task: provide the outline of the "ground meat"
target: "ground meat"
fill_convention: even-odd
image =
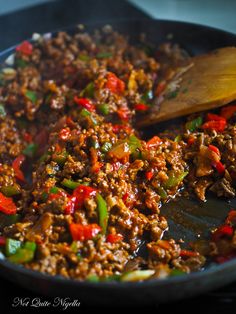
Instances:
[[[1,237],[20,241],[21,247],[7,259],[24,264],[27,268],[54,275],[58,275],[79,280],[120,280],[133,271],[146,271],[155,278],[163,278],[175,271],[189,272],[201,269],[205,262],[198,245],[183,251],[177,239],[167,239],[168,222],[161,212],[162,205],[182,195],[183,189],[189,198],[193,191],[202,202],[206,200],[208,189],[220,197],[235,197],[235,148],[236,128],[232,117],[227,121],[225,130],[211,130],[198,126],[187,127],[192,119],[202,119],[202,123],[210,120],[206,113],[188,117],[186,125],[169,126],[167,130],[151,137],[135,128],[134,116],[144,114],[156,102],[161,84],[168,84],[189,58],[177,45],[163,44],[150,54],[142,40],[139,45],[131,45],[126,37],[114,31],[109,26],[90,34],[80,30],[73,36],[61,31],[52,38],[41,38],[33,44],[25,42],[16,49],[13,68],[1,68],[0,73],[0,220]],[[224,254],[234,254],[236,238],[230,239],[229,234],[218,241],[210,241],[210,246],[203,255],[214,257]],[[223,252],[223,243],[227,249]]]

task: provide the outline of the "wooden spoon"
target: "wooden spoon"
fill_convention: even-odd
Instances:
[[[192,113],[211,109],[222,106],[236,99],[236,47],[225,47],[207,54],[191,58],[190,61],[188,70],[180,76],[180,81],[177,90],[172,94],[172,98],[164,95],[164,99],[159,106],[155,105],[144,115],[137,119],[137,126],[141,127],[150,125],[158,122],[167,120]]]

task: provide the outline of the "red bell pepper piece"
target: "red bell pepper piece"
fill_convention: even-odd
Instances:
[[[70,129],[68,128],[63,128],[59,133],[60,140],[61,139],[65,141],[70,137],[71,133]]]
[[[4,246],[6,243],[6,238],[4,236],[0,236],[0,246]]]
[[[96,195],[97,191],[98,190],[89,186],[81,185],[80,185],[73,191],[73,195],[76,199],[75,204],[75,208],[79,208],[83,205],[85,200],[91,197]]]
[[[131,132],[131,128],[129,126],[121,124],[114,124],[113,126],[112,124],[112,129],[115,134],[117,134],[122,130],[126,132],[126,133],[130,133]]]
[[[128,121],[129,117],[129,110],[126,108],[120,108],[122,109],[118,109],[117,112],[117,113],[119,117],[122,121]]]
[[[187,144],[190,146],[193,144],[194,144],[195,140],[196,139],[192,136],[188,138]]]
[[[212,240],[215,242],[219,241],[221,238],[226,237],[232,237],[234,232],[234,230],[232,226],[227,225],[223,225],[219,227],[218,228],[217,230],[213,232],[212,236]]]
[[[199,256],[199,253],[194,251],[186,250],[181,250],[180,255],[180,256],[184,258],[193,257]]]
[[[76,197],[74,196],[69,196],[67,202],[65,209],[65,214],[73,214],[75,209],[76,199]]]
[[[78,105],[86,109],[91,112],[95,111],[95,107],[89,99],[85,98],[80,98],[76,96],[74,98],[74,102]]]
[[[0,191],[0,212],[3,212],[4,214],[11,215],[16,214],[16,210],[17,210],[16,206],[12,199],[12,198],[4,196]]]
[[[213,167],[216,168],[216,169],[220,175],[223,175],[225,172],[225,166],[219,161],[217,162],[212,164]]]
[[[96,224],[94,224],[84,225],[80,224],[73,223],[69,225],[71,235],[74,241],[84,241],[92,239],[101,231],[101,227]]]
[[[135,201],[135,197],[134,195],[127,192],[127,194],[126,192],[122,198],[123,201],[128,208],[134,207],[133,206],[133,205]]]
[[[208,121],[220,121],[225,120],[225,118],[219,115],[211,113],[208,113],[206,119]]]
[[[13,161],[12,166],[13,168],[15,173],[15,177],[19,180],[23,182],[25,182],[26,181],[23,173],[20,168],[21,164],[25,161],[25,157],[24,155],[20,155]]]
[[[154,137],[150,139],[147,143],[147,147],[150,148],[158,146],[162,143],[162,141],[158,136],[154,136]]]
[[[112,93],[118,94],[122,94],[124,92],[125,88],[125,83],[121,80],[113,73],[109,72],[107,75],[107,81],[105,87],[109,89]]]
[[[149,181],[152,179],[153,175],[154,175],[152,171],[147,171],[145,174],[146,179]]]
[[[202,125],[202,129],[207,130],[214,130],[219,132],[223,132],[226,126],[226,120],[224,119],[225,120],[221,119],[223,120],[214,120],[206,122]]]
[[[28,143],[32,143],[33,139],[32,141],[32,135],[30,133],[26,132],[25,132],[23,136],[25,141]]]
[[[208,147],[211,151],[215,152],[219,157],[221,155],[219,150],[216,146],[212,145],[209,145]]]
[[[227,120],[231,118],[232,118],[236,111],[236,105],[230,105],[232,106],[228,106],[221,109],[221,111],[220,115],[226,119]]]
[[[108,242],[114,244],[112,243],[116,243],[119,242],[123,240],[123,236],[120,234],[108,234],[106,239],[107,241]]]
[[[135,104],[134,107],[136,111],[147,111],[149,108],[149,106],[145,104],[141,103],[137,104]]]
[[[16,47],[16,51],[20,52],[25,55],[29,55],[28,56],[32,54],[33,51],[33,47],[31,43],[27,41],[23,41],[20,45]]]

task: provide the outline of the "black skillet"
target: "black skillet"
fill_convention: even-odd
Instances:
[[[12,264],[4,260],[0,260],[0,274],[11,281],[35,292],[45,295],[75,297],[81,301],[90,304],[125,304],[129,305],[150,304],[180,299],[199,294],[224,285],[236,280],[236,259],[220,265],[209,264],[203,271],[166,279],[132,283],[109,282],[101,283],[78,282],[57,276],[53,277],[26,269],[24,267]],[[138,40],[140,33],[146,33],[148,40],[154,44],[159,44],[168,40],[177,43],[192,55],[201,54],[220,47],[236,45],[236,35],[212,28],[194,24],[174,21],[154,20],[125,20],[113,22],[109,21],[113,28],[129,36],[133,42]],[[195,200],[183,200],[172,202],[163,207],[162,212],[168,219],[170,227],[169,235],[177,239],[183,238],[186,242],[194,240],[199,236],[206,237],[209,229],[221,224],[226,216],[228,211],[236,205],[236,200],[228,202],[209,196],[207,203],[200,203]],[[13,52],[15,48],[11,48],[0,53],[1,63]],[[97,27],[103,26],[105,22],[85,26],[90,31]],[[160,129],[159,125],[152,128],[149,132],[154,133]],[[71,27],[66,31],[73,32],[75,28]]]

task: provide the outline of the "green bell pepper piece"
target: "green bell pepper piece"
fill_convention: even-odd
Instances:
[[[97,206],[99,215],[99,225],[100,225],[102,229],[102,233],[105,234],[106,234],[107,227],[108,221],[108,215],[107,204],[103,197],[98,193],[96,195]]]
[[[25,155],[32,158],[32,156],[33,158],[36,152],[37,152],[38,146],[38,145],[34,143],[31,143],[21,152]]]
[[[20,190],[19,186],[15,185],[11,185],[13,186],[4,186],[1,188],[1,192],[6,196],[9,197],[20,194],[21,193]]]
[[[37,96],[36,92],[28,90],[27,90],[25,94],[25,95],[31,102],[35,104],[37,100]]]
[[[100,104],[98,107],[99,112],[104,115],[108,115],[110,111],[109,109],[109,105],[105,103],[104,104]]]
[[[18,264],[26,263],[32,261],[34,257],[34,251],[27,249],[23,248],[19,248],[15,254],[10,256],[8,259],[10,262]]]
[[[191,131],[189,132],[193,132],[197,129],[202,125],[203,121],[202,117],[199,117],[191,121],[187,122],[185,126],[187,130]]]
[[[76,182],[68,179],[63,179],[63,181],[61,183],[63,186],[73,190],[79,186],[80,184],[81,186],[81,183],[80,182]],[[83,182],[82,184],[85,185]]]

